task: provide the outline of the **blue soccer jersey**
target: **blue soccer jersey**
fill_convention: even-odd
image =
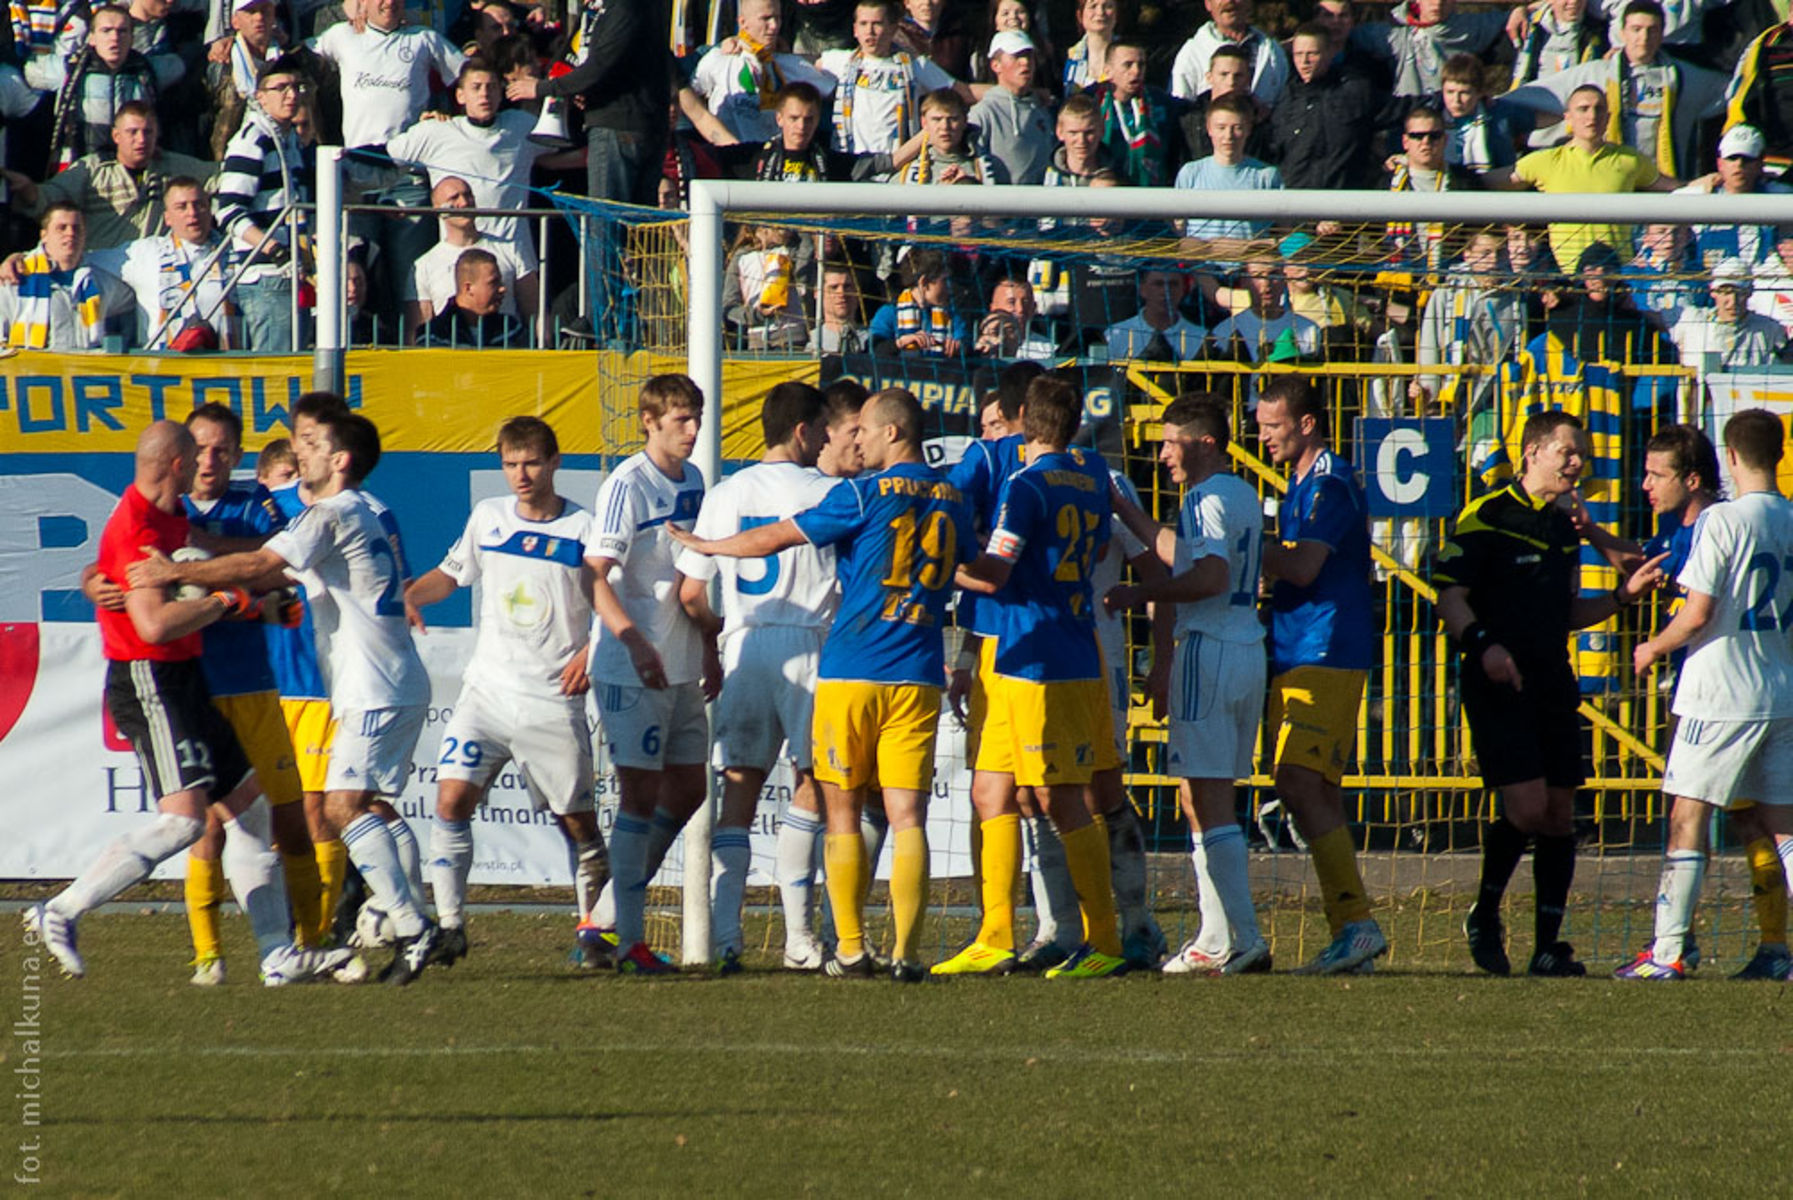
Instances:
[[[211,696],[228,697],[276,690],[277,683],[270,659],[264,626],[260,622],[220,621],[204,630],[201,664]],[[284,527],[287,520],[267,489],[258,483],[250,485],[232,485],[217,501],[196,503],[190,496],[182,496],[183,510],[193,526],[221,538],[264,538]]]
[[[1323,451],[1306,474],[1292,481],[1280,508],[1279,533],[1282,542],[1319,542],[1331,549],[1314,581],[1303,588],[1279,579],[1272,590],[1272,672],[1279,673],[1301,666],[1317,666],[1349,670],[1368,670],[1372,664],[1376,636],[1371,581],[1372,559],[1365,500],[1350,463],[1330,451]]]
[[[328,695],[315,654],[315,635],[309,603],[305,603],[302,622],[296,628],[288,629],[273,625],[264,626],[268,657],[272,665],[275,683],[282,698],[326,700]],[[285,524],[296,518],[305,508],[298,483],[294,483],[272,491],[271,496]]]
[[[1107,466],[1098,456],[1080,451],[1047,454],[1012,475],[1004,487],[987,552],[1013,564],[1009,581],[996,600],[997,647],[994,666],[998,674],[1041,682],[1100,679],[1102,663],[1095,636],[1091,572],[1110,536],[1112,512]]]
[[[812,545],[836,547],[842,597],[838,616],[828,634],[819,663],[819,679],[942,686],[944,677],[943,623],[956,569],[976,551],[971,516],[960,494],[939,471],[920,463],[901,463],[873,476],[842,480],[818,505],[792,518]]]
[[[1016,433],[995,441],[981,439],[968,446],[960,460],[948,472],[948,479],[961,494],[975,522],[977,532],[984,535],[992,528],[1002,490],[1007,481],[1025,462],[1025,437]],[[996,608],[990,597],[968,592],[961,595],[959,603],[959,624],[970,632],[985,636],[994,636],[998,633]]]

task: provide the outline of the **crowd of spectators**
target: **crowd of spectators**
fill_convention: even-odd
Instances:
[[[582,237],[514,215],[549,186],[604,201],[677,209],[693,178],[887,181],[893,185],[1308,189],[1776,192],[1793,151],[1793,30],[1763,0],[1560,0],[1460,9],[1454,0],[1405,0],[1390,7],[1307,0],[1259,11],[1251,0],[712,0],[575,0],[569,11],[502,0],[440,0],[416,10],[397,0],[131,0],[15,0],[0,66],[7,206],[0,266],[0,324],[14,347],[300,350],[307,344],[314,146],[343,144],[351,219],[350,331],[355,342],[504,347],[644,340],[643,290],[682,286],[682,275],[645,266],[621,213],[586,226]],[[907,222],[909,238],[761,223],[735,229],[723,296],[730,344],[739,352],[904,354],[939,357],[1277,361],[1381,355],[1441,368],[1407,389],[1422,409],[1450,390],[1448,366],[1501,361],[1538,331],[1561,332],[1576,353],[1732,367],[1777,361],[1793,325],[1793,225],[1634,228],[1607,223],[1473,230],[1421,223],[1290,229],[1243,217],[1154,229],[1086,216],[1029,224],[970,218]]]

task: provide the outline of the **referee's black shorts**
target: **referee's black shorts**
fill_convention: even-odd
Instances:
[[[251,773],[252,768],[227,720],[212,703],[198,659],[179,662],[139,660],[109,662],[104,701],[117,729],[130,741],[144,771],[147,789],[155,799],[187,790],[207,790],[212,801],[222,800]]]
[[[1484,784],[1491,789],[1542,778],[1551,788],[1579,788],[1584,780],[1579,710],[1580,696],[1575,677],[1566,665],[1520,667],[1523,691],[1516,691],[1509,685],[1490,682],[1477,665],[1465,661],[1461,675],[1461,694]]]

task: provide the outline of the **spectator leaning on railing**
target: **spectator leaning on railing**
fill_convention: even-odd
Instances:
[[[300,110],[304,82],[297,70],[277,60],[264,66],[253,104],[245,114],[244,123],[229,144],[216,187],[218,223],[235,238],[238,248],[253,259],[235,293],[243,317],[246,348],[263,353],[290,353],[305,347],[304,328],[294,329],[292,310],[293,292],[288,266],[294,252],[292,241],[293,220],[282,218],[283,210],[309,200],[310,158],[301,148],[293,121]]]
[[[164,233],[139,239],[122,248],[89,255],[96,264],[119,276],[135,295],[137,311],[135,344],[150,350],[207,350],[236,348],[239,340],[231,328],[236,306],[226,303],[225,286],[241,255],[231,247],[230,240],[217,229],[209,196],[199,179],[183,177],[170,180],[164,192]]]
[[[424,326],[419,342],[425,346],[480,349],[491,348],[527,348],[530,343],[529,330],[516,316],[502,311],[505,291],[496,259],[489,251],[475,248],[464,252],[455,263],[455,297],[450,303]]]
[[[538,310],[539,280],[535,256],[527,251],[527,244],[510,243],[483,235],[475,218],[457,211],[476,207],[469,182],[449,175],[438,182],[431,193],[432,204],[440,213],[440,235],[437,244],[418,259],[405,289],[407,341],[449,306],[457,291],[456,267],[461,257],[476,248],[491,255],[498,268],[503,289],[501,310],[532,322]]]
[[[130,101],[120,106],[112,122],[110,152],[94,151],[40,185],[15,170],[3,173],[12,190],[14,207],[36,217],[50,204],[65,200],[79,206],[86,220],[90,248],[107,249],[164,232],[164,195],[169,181],[179,176],[210,180],[217,170],[216,165],[161,149],[159,123],[153,109],[144,101]]]

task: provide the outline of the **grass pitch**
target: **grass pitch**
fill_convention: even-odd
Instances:
[[[9,1080],[41,1070],[41,1125],[22,1128],[23,1100],[11,1100],[2,1179],[32,1163],[45,1194],[226,1196],[367,1195],[534,1196],[870,1194],[1081,1196],[1195,1193],[1456,1195],[1469,1192],[1743,1194],[1784,1193],[1788,990],[1707,978],[1671,985],[1472,978],[1456,957],[1365,977],[1137,978],[1071,983],[1016,978],[907,985],[788,976],[759,960],[743,977],[640,980],[578,974],[565,964],[565,920],[484,914],[472,922],[473,956],[404,990],[375,985],[261,989],[240,917],[225,924],[236,979],[220,990],[187,985],[185,922],[174,916],[96,916],[81,925],[89,978],[66,982],[39,959],[40,1062],[15,1029],[4,1047]],[[14,916],[0,924],[0,994],[9,1027],[27,1011],[33,983]]]

